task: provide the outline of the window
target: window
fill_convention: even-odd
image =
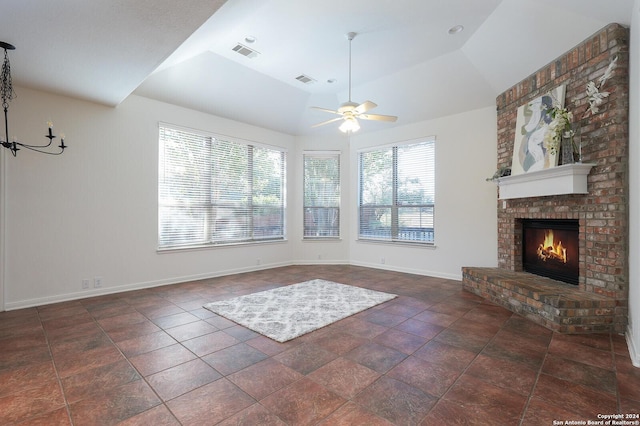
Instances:
[[[161,126],[159,140],[159,248],[173,248],[285,239],[285,177],[286,153],[281,150],[263,147],[247,142],[224,139],[211,135]]]
[[[434,244],[435,156],[435,138],[422,141],[396,145],[359,153],[359,239],[425,243]]]
[[[303,205],[303,224],[304,228],[303,237],[308,239],[315,238],[338,238],[340,234],[339,218],[340,214],[340,168],[339,153],[308,152],[303,155],[304,160]]]

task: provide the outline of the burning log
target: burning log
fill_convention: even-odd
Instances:
[[[567,263],[567,249],[563,247],[561,240],[556,244],[554,243],[553,230],[546,230],[544,242],[540,244],[537,250],[537,254],[540,259],[546,262],[548,260],[554,260],[563,263]]]

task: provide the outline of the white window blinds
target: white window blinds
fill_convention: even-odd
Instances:
[[[275,149],[262,147],[249,143],[225,140],[215,136],[161,126],[159,140],[159,248],[171,248],[223,244],[275,239],[285,239],[285,180],[286,152]]]
[[[359,153],[359,238],[392,241],[418,242],[432,244],[434,240],[435,178],[435,139],[431,138],[424,141],[402,144]]]
[[[339,238],[340,232],[340,153],[308,152],[303,154],[303,227],[303,237],[308,239],[317,238]]]

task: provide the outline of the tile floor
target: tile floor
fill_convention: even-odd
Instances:
[[[350,266],[293,266],[0,313],[0,425],[217,425],[437,425],[441,424],[552,425],[554,420],[598,420],[597,414],[640,413],[640,369],[632,367],[623,335],[559,335],[461,290],[461,282]],[[201,308],[207,302],[312,279],[320,278],[399,294],[398,298],[282,345]]]

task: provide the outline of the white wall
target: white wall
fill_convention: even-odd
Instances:
[[[18,97],[11,105],[10,130],[19,140],[37,143],[43,140],[46,120],[54,120],[56,134],[64,131],[69,148],[63,155],[54,157],[20,151],[16,159],[4,153],[2,185],[6,186],[0,212],[5,218],[3,268],[5,308],[12,309],[107,293],[296,263],[349,263],[458,279],[461,265],[496,266],[496,225],[495,186],[484,181],[495,169],[496,121],[494,107],[350,139],[338,133],[320,137],[297,138],[132,95],[116,109],[95,104],[18,87]],[[157,122],[165,122],[285,147],[289,150],[287,192],[289,238],[288,242],[164,253],[157,253]],[[390,143],[430,135],[437,136],[437,248],[431,249],[356,242],[357,217],[356,148]],[[341,240],[329,242],[302,241],[302,155],[305,150],[341,150],[342,193]],[[82,280],[103,277],[103,288],[82,290]],[[385,265],[379,264],[380,256],[385,256]]]
[[[638,260],[640,256],[640,0],[635,0],[632,13],[630,47],[630,77],[629,88],[630,92],[629,139],[629,153],[630,157],[629,166],[629,187],[630,211],[629,260],[630,268],[629,275],[630,279],[629,298],[629,322],[627,334],[627,341],[632,361],[636,367],[640,367],[640,264]]]
[[[352,208],[349,215],[350,229],[350,258],[352,264],[390,269],[446,278],[461,279],[461,266],[497,266],[497,232],[496,185],[485,180],[495,172],[496,167],[497,131],[495,106],[369,134],[352,137],[350,156],[351,171],[349,191]],[[435,248],[417,248],[412,245],[398,245],[357,241],[357,211],[355,207],[357,200],[357,154],[359,149],[415,139],[428,136],[436,136],[436,167]]]
[[[20,150],[16,159],[5,154],[6,178],[5,210],[6,218],[4,287],[6,310],[92,295],[255,269],[260,258],[261,268],[291,264],[291,244],[286,242],[157,254],[157,199],[158,121],[166,122],[283,147],[295,154],[293,137],[238,123],[132,95],[116,109],[17,87],[18,98],[11,105],[10,132],[20,140],[35,143],[43,142],[47,119],[53,119],[56,132],[64,131],[69,148],[62,156],[53,157]],[[81,290],[82,278],[103,277],[103,289]]]

